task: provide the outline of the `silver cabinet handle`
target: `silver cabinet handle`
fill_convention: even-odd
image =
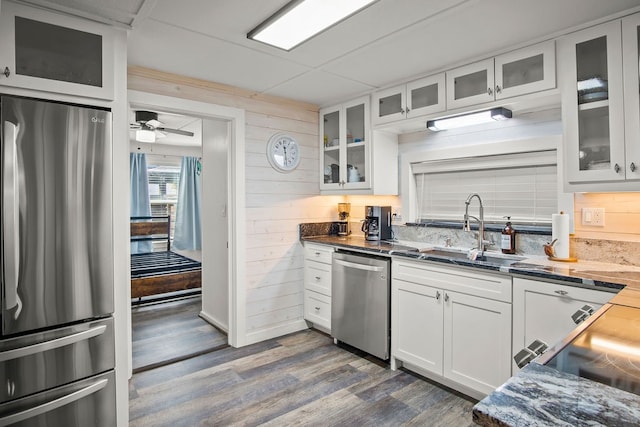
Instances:
[[[493,93],[492,89],[490,87],[488,88],[487,89],[487,93],[488,95],[492,95]]]
[[[37,416],[77,401],[83,398],[99,391],[107,385],[108,380],[103,378],[84,388],[64,396],[31,408],[0,418],[0,425],[4,426],[12,424],[35,417]]]
[[[634,162],[632,162],[629,167],[631,171],[631,172],[635,172],[635,171],[637,168]]]
[[[315,252],[316,257],[317,256],[320,256],[322,254],[319,252]]]
[[[446,303],[447,302],[449,301],[449,296],[446,292],[444,295],[444,299]]]
[[[5,67],[4,71],[1,73],[7,78],[9,77],[11,73],[9,68],[7,67]]]
[[[100,325],[87,330],[35,344],[6,351],[0,352],[0,362],[3,362],[58,348],[86,340],[104,333],[106,329],[107,325]]]
[[[441,295],[440,291],[437,291],[436,294],[436,300],[440,301],[439,300],[441,296]]]
[[[22,303],[17,292],[19,283],[20,248],[19,231],[19,186],[17,152],[17,140],[20,126],[5,120],[3,134],[4,140],[3,152],[4,160],[2,165],[3,191],[2,201],[3,205],[3,216],[2,223],[4,238],[3,246],[4,258],[4,288],[5,294],[4,309],[8,310],[17,307],[13,318],[18,318],[22,309]]]
[[[564,296],[568,294],[568,291],[562,290],[555,290],[554,292],[557,294]]]
[[[621,169],[619,165],[616,163],[614,166],[614,171],[617,173],[619,173]]]
[[[337,259],[332,260],[337,264],[345,267],[357,269],[361,270],[377,272],[382,271],[386,268],[384,267],[376,266],[372,266],[364,264],[360,264],[341,260]]]
[[[321,277],[319,276],[315,276],[315,280],[318,281],[322,280],[321,279]]]
[[[593,307],[587,304],[584,305],[584,306],[574,313],[573,313],[571,317],[575,324],[579,324],[585,320],[592,315],[595,311]]]
[[[535,340],[526,347],[520,351],[514,356],[514,360],[518,368],[522,368],[542,353],[547,350],[548,346],[546,343],[540,340]]]
[[[319,311],[320,309],[320,307],[316,307],[318,306],[314,307],[316,311]]]
[[[495,91],[498,95],[499,94],[501,93],[501,89],[500,85],[496,85]]]

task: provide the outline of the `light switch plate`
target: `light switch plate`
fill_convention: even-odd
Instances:
[[[582,208],[582,225],[602,227],[606,226],[605,225],[605,208]]]

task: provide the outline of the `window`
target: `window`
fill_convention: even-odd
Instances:
[[[171,241],[175,232],[175,221],[181,164],[182,157],[173,156],[155,155],[147,154],[147,171],[149,187],[149,193],[152,216],[171,216]],[[162,250],[166,250],[166,243],[158,243],[165,246]]]
[[[502,223],[504,216],[512,216],[512,222],[530,224],[550,224],[552,214],[558,212],[557,159],[555,150],[544,151],[431,161],[411,164],[416,182],[419,221],[442,220],[452,220],[461,221],[464,215],[466,198],[473,193],[478,193],[483,201],[485,221]],[[473,200],[473,212],[477,212],[477,201]]]

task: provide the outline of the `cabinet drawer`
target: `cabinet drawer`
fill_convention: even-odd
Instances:
[[[304,302],[305,319],[317,325],[325,328],[330,331],[331,327],[331,298],[313,291],[305,290],[305,304]]]
[[[305,260],[311,260],[327,264],[331,264],[332,258],[333,248],[328,246],[320,245],[309,244],[305,244]]]
[[[305,260],[305,289],[320,293],[327,296],[331,296],[331,282],[332,266],[329,264],[320,263],[320,262]]]
[[[475,269],[462,267],[458,268],[444,267],[432,263],[424,262],[394,261],[392,272],[392,278],[453,291],[507,302],[511,302],[512,294],[512,280],[510,276],[473,271]]]

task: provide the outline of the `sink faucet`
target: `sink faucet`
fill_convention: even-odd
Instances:
[[[479,251],[479,255],[482,256],[484,251],[484,213],[482,201],[480,196],[476,193],[470,194],[465,202],[466,207],[465,208],[463,231],[471,231],[469,217],[477,221],[479,225],[478,241],[477,246],[477,250]],[[469,206],[471,201],[475,196],[479,202],[479,218],[469,215]]]

